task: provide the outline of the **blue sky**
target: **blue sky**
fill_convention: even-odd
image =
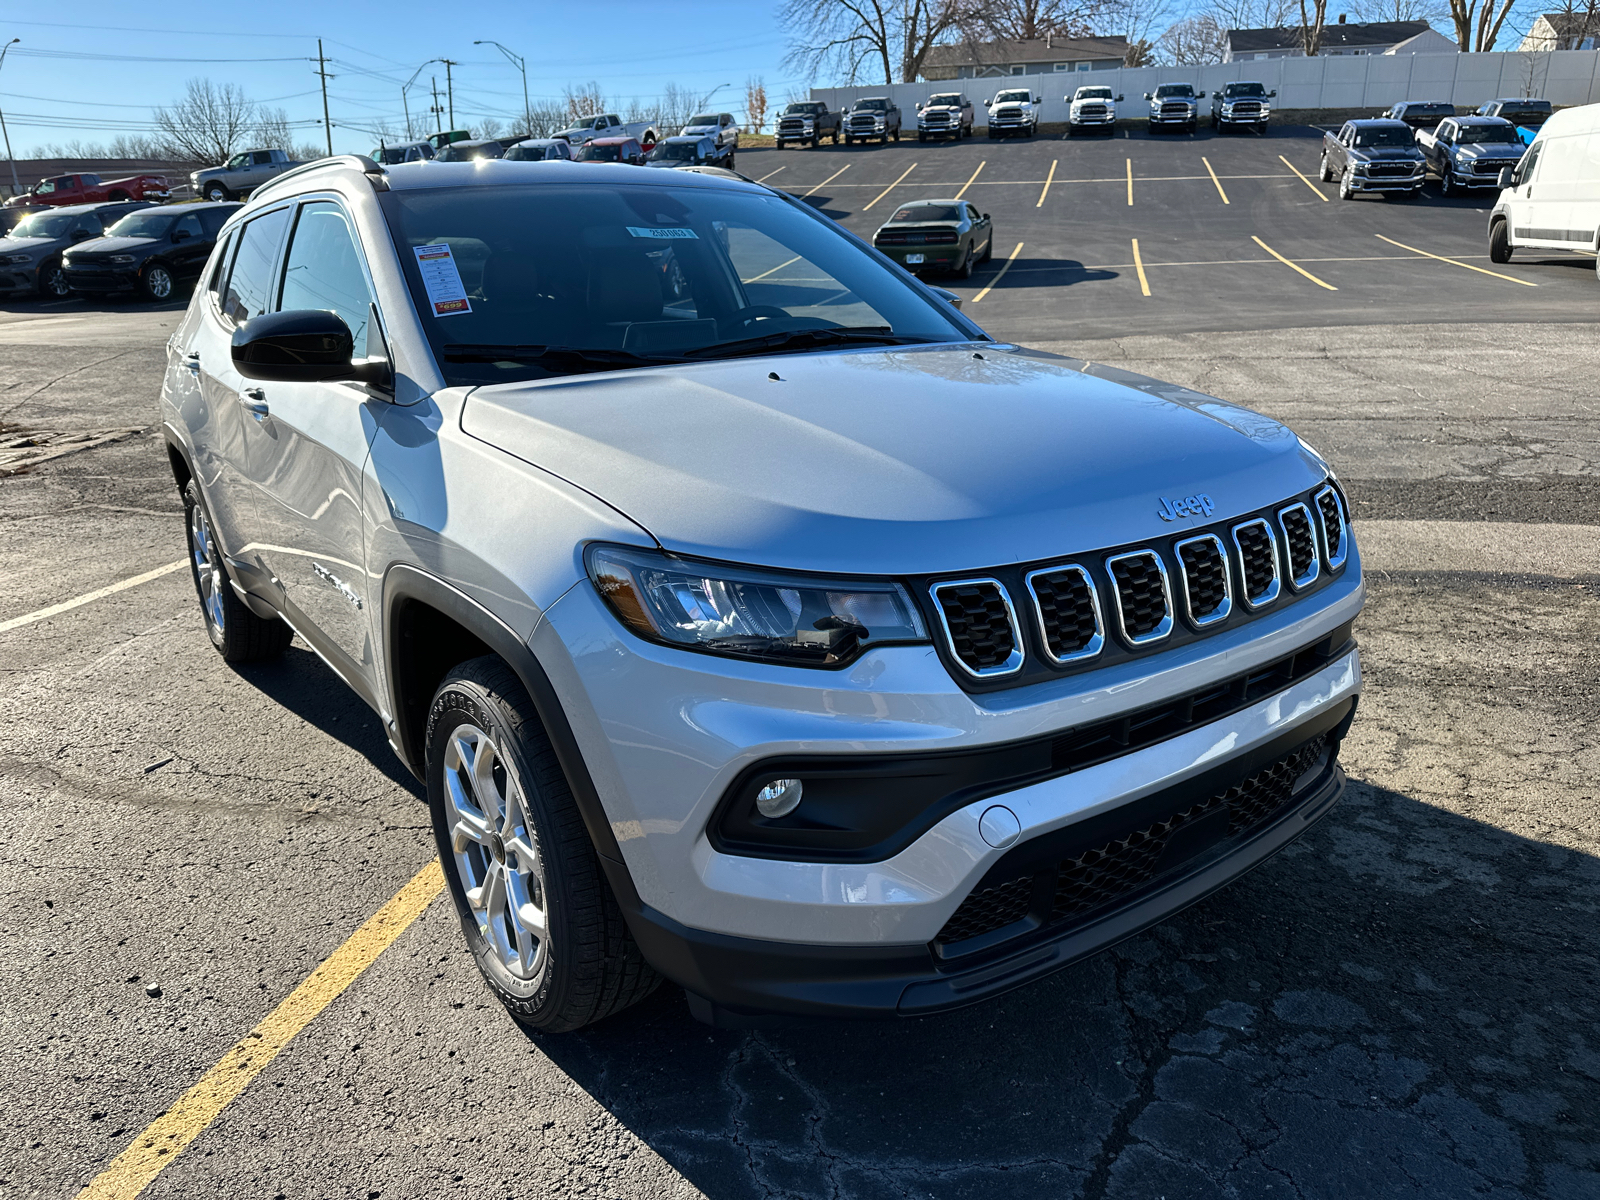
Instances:
[[[152,107],[175,100],[191,76],[238,83],[250,98],[284,109],[292,121],[321,120],[321,103],[314,61],[318,36],[332,62],[329,88],[335,151],[366,151],[372,139],[358,128],[386,115],[397,129],[402,124],[400,87],[426,58],[455,59],[456,125],[465,126],[484,116],[506,117],[521,109],[521,76],[491,45],[474,46],[474,39],[495,39],[527,59],[530,94],[558,97],[564,85],[597,80],[612,98],[656,96],[671,82],[703,95],[724,82],[713,107],[741,111],[746,77],[762,75],[773,103],[805,85],[782,68],[785,40],[768,5],[698,0],[691,7],[631,0],[555,5],[479,0],[467,9],[409,0],[329,4],[290,0],[264,5],[162,6],[79,0],[65,7],[8,5],[0,20],[0,39],[21,38],[0,67],[0,103],[18,159],[44,143],[97,142],[150,125]],[[432,72],[444,92],[444,67],[432,64],[409,94],[414,112],[429,105],[424,95]],[[321,142],[321,126],[296,131],[306,141]]]

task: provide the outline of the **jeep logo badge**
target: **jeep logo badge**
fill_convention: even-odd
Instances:
[[[1174,520],[1202,515],[1210,517],[1216,505],[1208,494],[1200,493],[1174,500],[1159,496],[1158,515],[1165,521],[1170,522]]]

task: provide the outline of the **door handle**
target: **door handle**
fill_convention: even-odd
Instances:
[[[197,375],[200,373],[200,356],[198,351],[191,351],[185,356],[184,365],[188,370]]]
[[[247,388],[240,393],[239,398],[241,405],[257,419],[258,423],[269,414],[269,407],[265,399],[264,391],[259,388]]]

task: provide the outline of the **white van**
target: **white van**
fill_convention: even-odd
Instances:
[[[1542,127],[1516,167],[1510,170],[1509,184],[1501,193],[1489,219],[1490,258],[1498,264],[1510,261],[1514,248],[1527,247],[1593,251],[1600,250],[1600,103],[1557,111]]]

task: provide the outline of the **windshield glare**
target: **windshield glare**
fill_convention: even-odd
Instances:
[[[886,111],[888,107],[888,101],[884,99],[870,99],[859,101],[855,106],[856,111]]]
[[[700,142],[673,143],[663,142],[657,144],[650,154],[651,161],[694,162],[699,156]]]
[[[702,114],[693,117],[688,121],[688,126],[713,126],[719,124],[719,116],[716,114]]]
[[[1236,98],[1261,98],[1265,96],[1265,87],[1259,83],[1235,83],[1226,85],[1225,90],[1225,96]]]
[[[105,231],[107,237],[159,238],[167,236],[180,214],[168,211],[149,210],[129,214]]]
[[[539,379],[579,371],[636,365],[627,355],[666,359],[745,339],[845,328],[916,341],[962,341],[971,335],[897,270],[844,235],[831,222],[780,196],[726,188],[614,183],[603,186],[555,183],[537,188],[490,186],[389,191],[379,195],[417,309],[445,377],[453,385]],[[429,266],[434,299],[424,284],[416,248],[447,247]],[[583,349],[611,363],[537,354],[551,347]]]
[[[1520,140],[1514,127],[1508,125],[1478,126],[1461,126],[1457,140],[1459,144],[1512,143],[1520,144]]]
[[[1380,147],[1397,148],[1414,147],[1415,139],[1409,128],[1380,127],[1376,128],[1359,129],[1355,132],[1354,145],[1358,147]]]
[[[927,102],[928,107],[961,107],[961,99],[960,94],[945,94],[931,96]]]
[[[623,146],[617,144],[599,145],[592,142],[584,145],[576,157],[579,162],[616,162],[621,161]]]
[[[1086,87],[1078,89],[1076,99],[1098,99],[1109,100],[1113,97],[1110,87]]]
[[[550,147],[536,146],[514,146],[505,153],[504,157],[509,160],[516,161],[543,161],[547,158],[560,158],[559,152]]]
[[[1012,90],[999,93],[996,98],[995,103],[1012,102],[1018,101],[1027,102],[1031,101],[1031,94],[1027,91]]]
[[[80,219],[80,214],[70,213],[37,213],[25,218],[9,231],[7,236],[15,238],[57,238],[66,236],[75,226]]]
[[[1180,97],[1193,98],[1194,90],[1191,85],[1183,84],[1181,85],[1163,85],[1157,88],[1156,93],[1157,98],[1173,98]]]
[[[822,106],[815,103],[792,103],[787,106],[784,115],[814,115],[823,110]]]

